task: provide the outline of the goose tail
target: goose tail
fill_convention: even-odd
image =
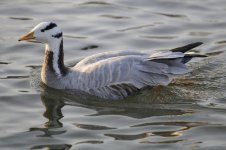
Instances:
[[[196,42],[194,43],[193,43],[180,47],[175,48],[170,51],[174,52],[180,52],[184,53],[190,50],[203,44],[202,42]]]

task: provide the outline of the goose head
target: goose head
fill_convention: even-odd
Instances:
[[[60,42],[62,39],[62,31],[55,23],[51,22],[42,22],[40,23],[34,27],[31,31],[24,35],[19,38],[19,41],[23,41],[36,42],[45,44],[49,44],[55,42]]]
[[[20,41],[36,42],[45,44],[45,49],[44,64],[42,68],[42,81],[47,84],[47,79],[45,78],[52,78],[53,73],[54,74],[58,76],[64,75],[67,73],[67,69],[64,65],[64,61],[63,44],[63,40],[62,31],[55,23],[51,22],[42,22],[37,25],[30,31],[26,34],[20,37],[19,40]],[[51,75],[47,75],[47,74],[51,74]]]

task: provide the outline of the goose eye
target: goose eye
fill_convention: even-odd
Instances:
[[[51,36],[57,38],[63,37],[62,36],[62,32],[58,33],[54,35]]]

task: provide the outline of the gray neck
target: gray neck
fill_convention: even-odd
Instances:
[[[42,69],[42,79],[45,80],[49,80],[48,78],[58,77],[62,77],[66,75],[68,73],[68,69],[64,64],[64,60],[63,43],[63,39],[60,39],[62,40],[58,43],[55,43],[47,45],[46,46],[45,52],[44,61]]]

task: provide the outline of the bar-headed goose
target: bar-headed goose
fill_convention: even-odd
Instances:
[[[122,99],[138,91],[144,87],[149,86],[165,85],[169,84],[173,77],[187,73],[189,69],[184,65],[193,57],[203,57],[206,55],[192,54],[185,54],[185,52],[202,44],[201,41],[167,51],[160,51],[148,53],[137,51],[117,51],[100,53],[83,59],[73,67],[66,67],[64,64],[63,39],[62,31],[55,23],[49,22],[42,22],[36,26],[28,33],[20,37],[18,41],[33,41],[40,42],[45,44],[45,53],[43,67],[42,65],[41,78],[43,83],[50,87],[58,89],[76,89],[84,91],[90,94],[109,99]]]

